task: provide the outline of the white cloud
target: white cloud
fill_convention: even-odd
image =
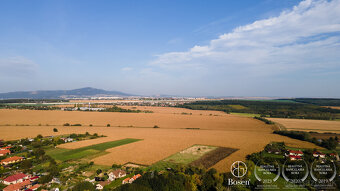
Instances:
[[[124,70],[124,72],[133,70],[133,68],[129,67],[125,67],[121,69],[123,72]]]
[[[340,67],[340,0],[334,0],[330,1],[322,0],[306,0],[289,10],[283,12],[276,17],[256,21],[250,24],[235,28],[232,32],[224,34],[213,40],[206,46],[196,46],[185,52],[171,52],[159,55],[150,65],[170,70],[192,70],[201,69],[212,70],[217,67],[232,73],[240,73],[246,71],[256,75],[275,74],[306,69],[331,68]]]
[[[38,65],[31,60],[23,57],[14,57],[10,58],[0,59],[0,73],[3,75],[9,76],[14,77],[12,76],[19,77],[25,77],[33,75],[37,71]]]

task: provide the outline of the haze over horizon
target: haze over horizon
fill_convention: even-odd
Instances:
[[[269,0],[253,1],[249,0],[237,1],[150,1],[72,1],[14,1],[0,1],[0,93],[16,91],[51,90],[67,90],[88,87],[125,92],[141,95],[152,95],[161,94],[187,96],[268,96],[291,97],[340,97],[340,0],[293,0],[281,1]]]

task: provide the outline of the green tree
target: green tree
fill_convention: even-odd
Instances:
[[[72,191],[94,191],[96,190],[95,186],[92,183],[85,181],[81,182],[80,182],[75,185],[72,189]]]
[[[32,167],[32,165],[31,160],[25,160],[21,162],[20,167],[23,169],[28,169]]]

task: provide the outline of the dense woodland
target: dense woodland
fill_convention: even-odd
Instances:
[[[330,98],[297,98],[293,99],[286,99],[289,100],[302,103],[312,104],[322,106],[340,106],[340,99]],[[282,100],[284,100],[283,98]]]
[[[233,112],[238,113],[248,113],[259,114],[263,117],[288,118],[307,119],[316,119],[329,120],[340,119],[340,110],[323,107],[317,105],[302,103],[298,103],[293,101],[279,100],[258,101],[248,100],[221,100],[217,101],[200,101],[177,106],[197,110],[216,110],[223,111],[229,113]]]
[[[335,150],[338,144],[338,140],[337,136],[328,138],[328,139],[317,140],[315,137],[311,138],[311,137],[310,133],[301,131],[275,131],[272,133],[277,134],[287,136],[291,138],[297,139],[305,141],[311,142],[319,146],[326,148],[330,150]]]

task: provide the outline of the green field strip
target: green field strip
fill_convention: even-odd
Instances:
[[[88,146],[79,148],[77,149],[72,149],[54,148],[46,151],[46,154],[57,160],[61,161],[74,160],[86,158],[88,158],[95,155],[100,156],[102,152],[104,154],[105,154],[105,150],[123,145],[139,141],[142,139],[136,139],[128,138],[126,139],[118,140],[114,141],[106,142]]]

